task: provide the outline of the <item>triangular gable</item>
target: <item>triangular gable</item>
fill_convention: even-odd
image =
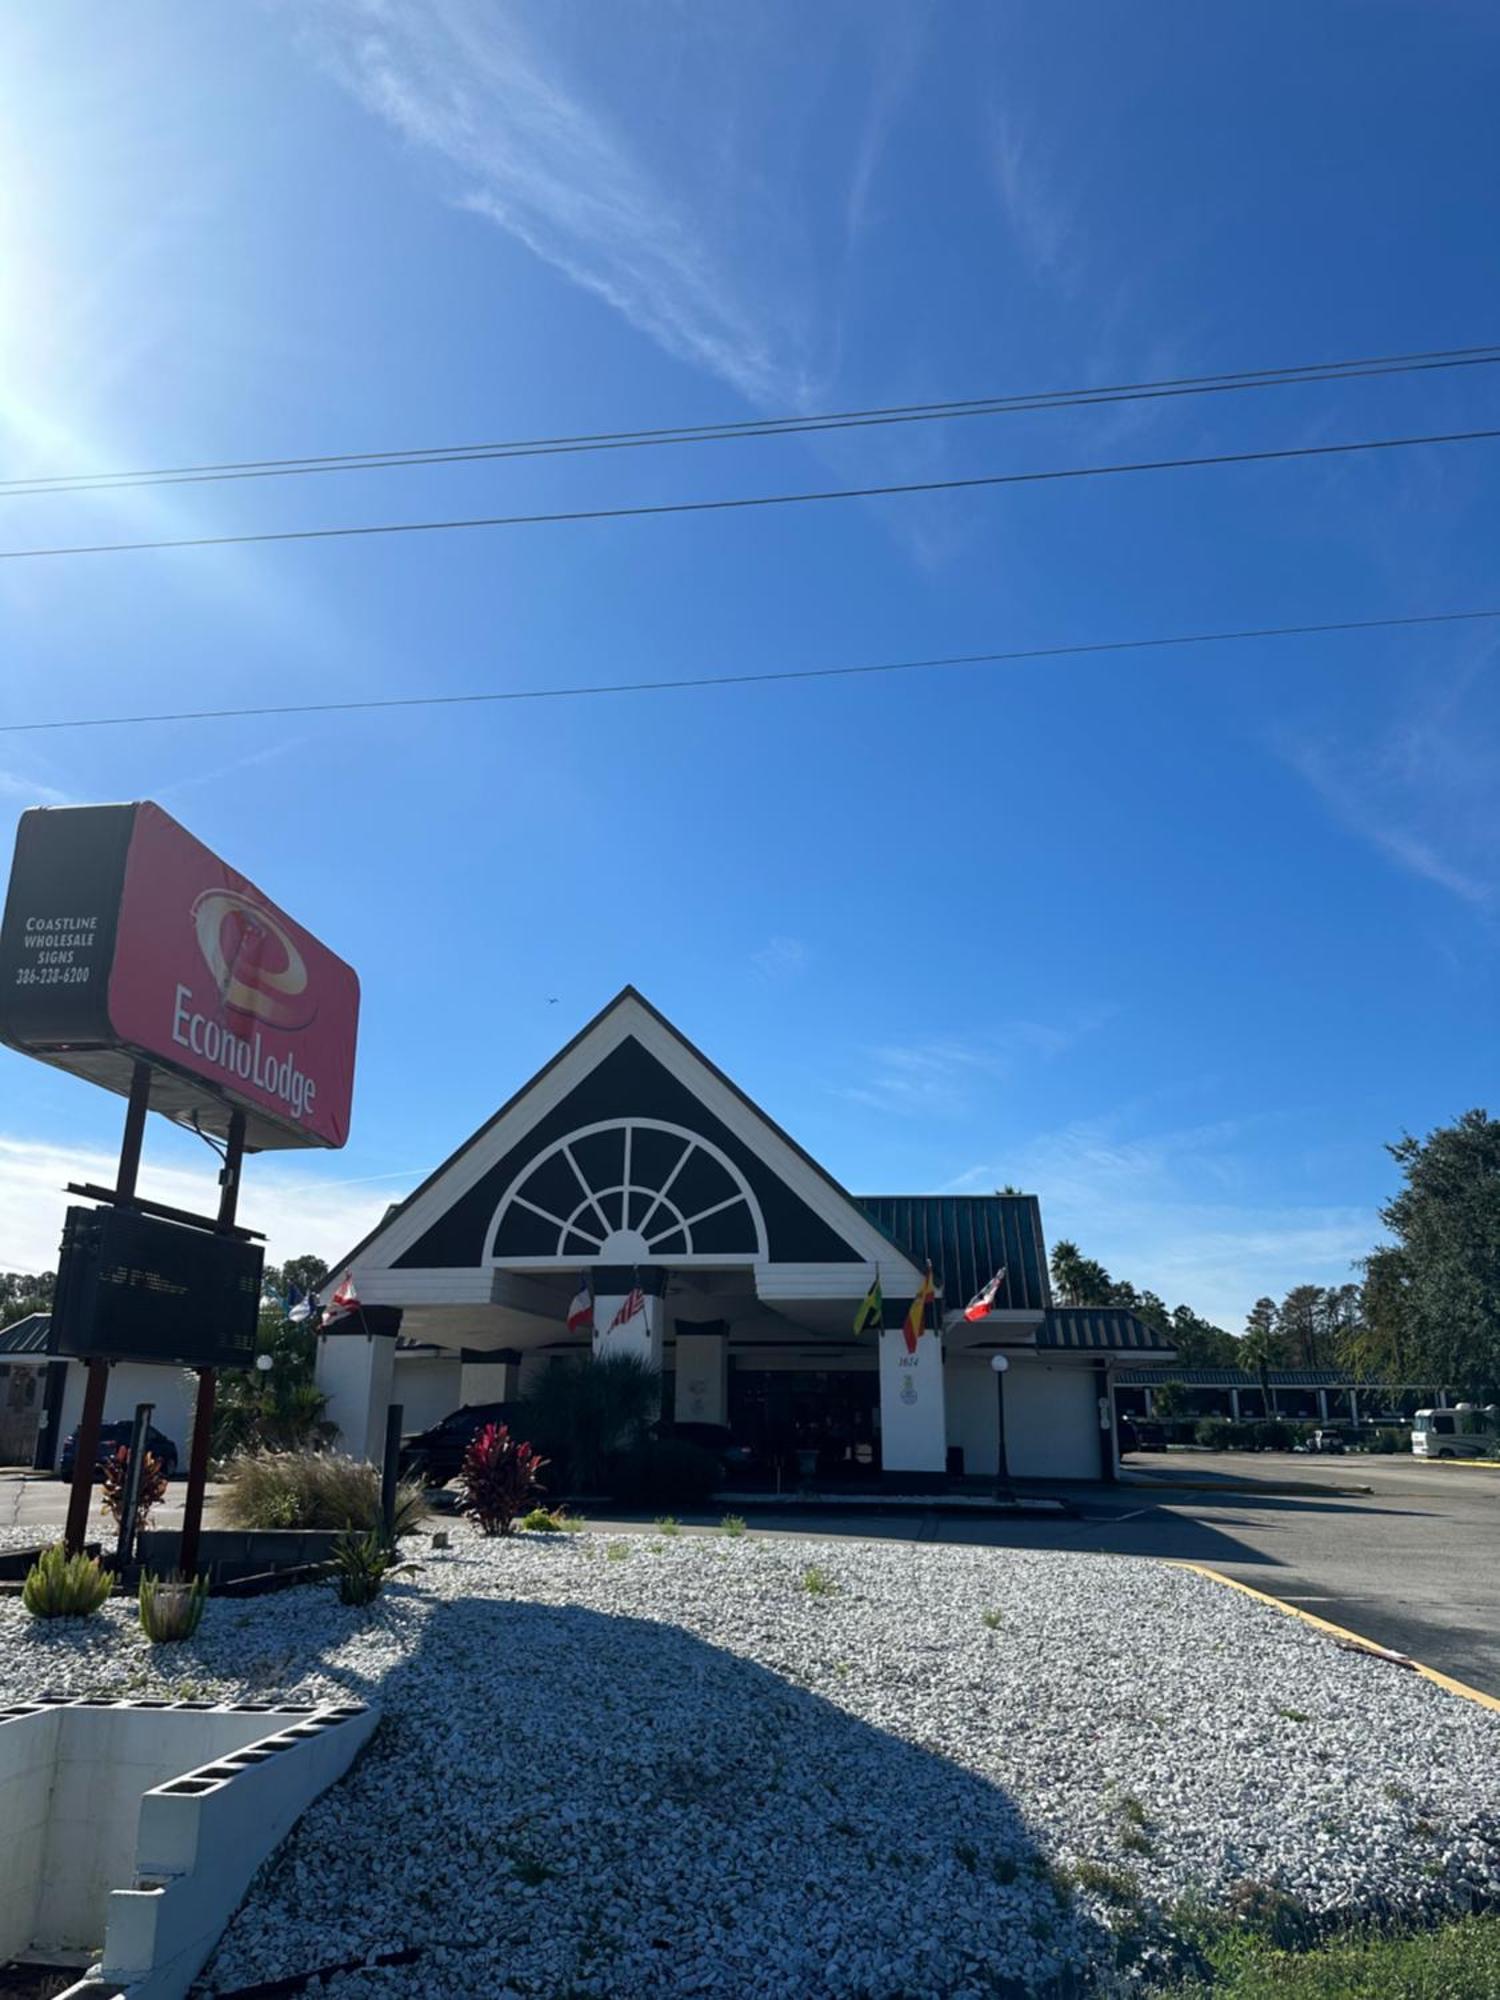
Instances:
[[[520,1270],[615,1261],[625,1231],[651,1246],[634,1252],[673,1264],[741,1263],[766,1271],[775,1267],[878,1267],[892,1296],[914,1286],[917,1276],[908,1259],[847,1193],[632,988],[627,988],[348,1257],[340,1269],[427,1271],[495,1266]]]

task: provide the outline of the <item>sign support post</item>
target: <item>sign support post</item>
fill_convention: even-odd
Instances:
[[[73,1476],[64,1541],[68,1555],[81,1554],[85,1543],[97,1452],[108,1382],[109,1361],[96,1357],[88,1361],[85,1395],[77,1431]],[[134,1062],[114,1194],[117,1203],[128,1206],[135,1194],[151,1087],[151,1071],[147,1063]]]
[[[196,1575],[217,1383],[215,1368],[200,1368],[179,1553],[179,1573],[190,1582]],[[235,1224],[247,1121],[244,1112],[235,1108],[230,1117],[221,1183],[217,1230],[227,1233]]]
[[[116,1573],[122,1576],[133,1557],[141,1485],[155,1404],[141,1403],[136,1406],[129,1451],[126,1481],[118,1533],[116,1556]]]

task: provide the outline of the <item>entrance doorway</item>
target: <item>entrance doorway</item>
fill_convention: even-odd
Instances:
[[[794,1474],[807,1469],[823,1478],[854,1479],[871,1476],[879,1470],[879,1379],[876,1371],[812,1371],[744,1368],[731,1357],[729,1380],[729,1421],[734,1440],[752,1448],[758,1466]],[[815,1454],[811,1467],[799,1454]]]

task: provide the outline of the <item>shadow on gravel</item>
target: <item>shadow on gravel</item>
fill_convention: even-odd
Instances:
[[[379,1696],[386,1719],[357,1767],[309,1811],[230,1928],[204,1983],[214,1994],[399,1947],[421,1950],[408,1973],[345,1974],[316,1989],[335,1997],[417,1992],[429,2000],[517,1989],[530,1995],[721,1995],[727,2000],[895,2000],[895,1996],[989,1995],[999,2000],[1092,1994],[1118,1946],[1049,1871],[1007,1793],[940,1754],[884,1732],[760,1666],[663,1623],[566,1606],[476,1598],[433,1604],[418,1649],[378,1684],[328,1667],[354,1697]],[[392,1588],[372,1617],[404,1621],[423,1594],[420,1585]],[[1002,1729],[978,1683],[969,1690],[978,1731]]]

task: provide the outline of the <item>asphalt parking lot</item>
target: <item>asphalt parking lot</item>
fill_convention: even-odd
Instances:
[[[745,1510],[753,1531],[1117,1553],[1199,1561],[1500,1698],[1500,1470],[1358,1456],[1318,1459],[1288,1454],[1139,1455],[1118,1487],[1060,1485],[1030,1488],[1066,1500],[1074,1513],[1056,1518],[970,1518],[941,1512],[889,1514]],[[0,1527],[36,1526],[40,1538],[61,1531],[68,1491],[58,1480],[5,1472],[0,1475]],[[176,1480],[156,1518],[161,1527],[180,1522],[183,1484]],[[91,1528],[100,1532],[97,1498]],[[213,1519],[212,1489],[205,1519]]]

